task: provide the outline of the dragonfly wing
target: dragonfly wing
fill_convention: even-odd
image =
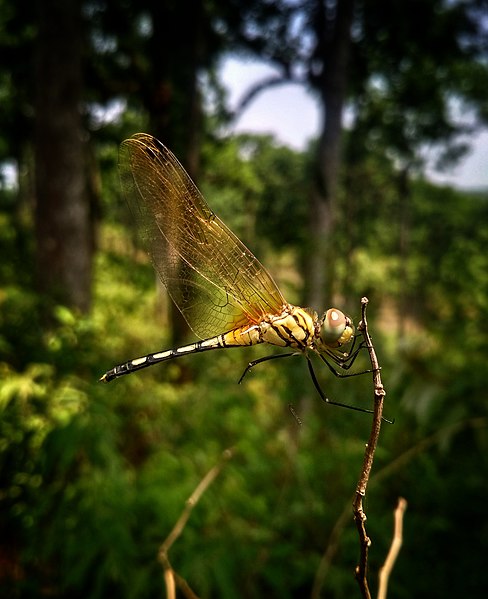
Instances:
[[[122,185],[128,202],[154,266],[173,300],[196,335],[202,338],[209,337],[237,327],[258,322],[264,315],[279,313],[286,302],[271,276],[250,251],[210,209],[202,195],[177,159],[161,142],[148,134],[138,134],[121,143],[119,165]]]

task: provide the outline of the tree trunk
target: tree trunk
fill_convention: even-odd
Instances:
[[[36,208],[35,217],[37,244],[37,269],[39,288],[51,301],[60,303],[85,311],[89,310],[91,299],[91,274],[93,245],[89,203],[87,198],[84,135],[80,111],[82,95],[82,39],[81,0],[39,0],[39,29],[36,52],[36,120],[35,151],[36,173]]]
[[[350,32],[353,14],[354,0],[338,0],[335,5],[329,5],[321,0],[317,0],[313,17],[313,26],[317,42],[312,62],[311,83],[321,99],[322,119],[321,131],[316,156],[316,178],[310,206],[310,244],[308,250],[306,271],[307,275],[307,304],[322,312],[334,296],[334,265],[333,248],[330,240],[336,215],[336,202],[341,156],[342,116],[347,84],[347,65],[350,43]]]

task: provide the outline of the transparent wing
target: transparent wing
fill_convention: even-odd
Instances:
[[[271,276],[250,251],[210,209],[199,191],[175,156],[158,140],[148,134],[137,134],[120,144],[119,168],[123,190],[153,264],[173,300],[196,335],[202,338],[213,336],[240,326],[257,322],[265,315],[281,312],[285,301]]]

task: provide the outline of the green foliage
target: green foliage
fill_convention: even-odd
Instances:
[[[481,124],[486,120],[486,103],[479,90],[487,85],[488,75],[486,67],[485,24],[480,14],[487,9],[476,2],[442,2],[437,0],[410,2],[376,0],[363,11],[356,22],[357,34],[352,45],[351,74],[350,82],[357,115],[356,125],[362,128],[372,144],[380,144],[404,166],[418,165],[422,163],[422,149],[428,144],[438,144],[438,163],[446,168],[453,165],[467,150],[467,145],[459,135],[467,132],[469,128],[462,120],[453,118],[452,101],[459,102],[459,113],[471,112],[471,116]]]
[[[156,553],[195,487],[228,446],[235,448],[235,456],[202,498],[169,555],[173,565],[202,597],[296,597],[308,595],[335,525],[348,514],[370,425],[370,417],[320,403],[300,357],[258,365],[239,386],[235,383],[249,360],[269,353],[269,348],[253,348],[188,356],[103,386],[96,380],[115,363],[166,346],[165,302],[154,296],[154,270],[121,225],[115,206],[111,223],[104,226],[95,279],[96,304],[90,317],[82,317],[59,305],[50,324],[43,322],[29,273],[19,272],[14,247],[24,247],[22,256],[29,258],[28,228],[11,228],[17,217],[6,202],[2,215],[2,244],[13,260],[2,265],[1,311],[0,443],[2,555],[9,555],[0,586],[3,596],[40,597],[46,588],[57,597],[154,597],[165,591]],[[470,597],[483,597],[482,562],[486,547],[483,507],[478,499],[486,482],[488,445],[484,372],[487,350],[482,318],[486,311],[486,199],[414,181],[405,197],[394,170],[378,155],[349,164],[343,200],[349,210],[337,233],[339,286],[349,291],[351,314],[358,316],[360,295],[370,294],[369,319],[387,390],[386,416],[397,420],[393,426],[384,424],[367,502],[368,530],[372,536],[371,573],[381,566],[391,537],[391,512],[399,494],[408,498],[404,544],[392,581],[392,592],[399,596],[431,596],[440,588],[444,596],[460,596],[464,580],[445,582],[445,569],[454,560],[468,577]],[[258,221],[264,233],[273,225],[264,215],[279,202],[287,212],[287,181],[277,166],[285,159],[288,170],[306,161],[258,137],[206,149],[204,188],[212,207],[244,235]],[[357,591],[352,574],[358,554],[357,535],[350,519],[344,518],[323,588],[330,597],[354,596]],[[368,408],[373,394],[369,376],[337,381],[317,363],[320,381],[329,398]],[[289,252],[288,271],[293,271],[304,227],[297,217],[295,239],[283,229],[273,242]],[[396,227],[401,201],[407,201],[408,244],[402,256]],[[288,412],[288,403],[294,406],[302,425]],[[367,368],[366,356],[361,356],[357,369]]]
[[[307,156],[277,143],[271,136],[242,134],[223,141],[208,140],[203,151],[203,177],[201,187],[211,206],[222,220],[226,223],[259,254],[258,248],[264,252],[271,245],[280,250],[291,247],[295,248],[301,244],[306,233],[308,199]]]
[[[368,416],[320,404],[300,358],[260,365],[237,387],[236,381],[249,359],[268,353],[264,347],[190,356],[103,386],[96,379],[115,362],[165,346],[165,312],[155,298],[153,269],[117,224],[103,228],[103,251],[98,255],[95,284],[97,302],[90,318],[83,318],[60,306],[48,328],[43,322],[28,278],[18,278],[16,270],[4,264],[0,336],[3,366],[0,387],[0,435],[2,552],[8,547],[12,576],[3,577],[1,591],[8,596],[40,596],[47,586],[54,596],[105,597],[109,592],[123,598],[162,595],[162,572],[156,560],[158,548],[178,517],[188,496],[227,446],[237,452],[197,506],[170,555],[173,565],[201,596],[301,596],[308,594],[333,527],[350,505],[369,428]],[[409,243],[407,257],[408,287],[400,278],[398,236],[389,222],[398,209],[399,193],[387,164],[371,157],[350,167],[350,184],[362,188],[365,205],[354,204],[337,242],[351,244],[338,271],[350,285],[351,297],[371,292],[370,321],[387,388],[386,416],[396,418],[396,425],[384,425],[367,507],[372,538],[371,571],[377,570],[387,550],[391,532],[391,511],[399,494],[408,498],[404,547],[391,586],[397,596],[431,594],[436,587],[447,597],[459,594],[454,582],[446,588],[443,565],[456,559],[470,579],[470,597],[483,596],[479,579],[484,543],[482,506],[477,501],[487,470],[484,364],[488,350],[480,319],[486,311],[486,199],[416,182],[408,199]],[[249,214],[264,214],[269,207],[261,169],[268,174],[287,152],[259,140],[236,140],[235,146],[208,154],[208,192],[211,204],[247,229]],[[324,586],[331,596],[355,596],[353,572],[358,550],[354,526],[345,520]],[[337,381],[319,368],[319,376],[329,398],[367,407],[372,394],[368,377]],[[391,311],[405,294],[410,298],[405,316],[409,332],[400,338]],[[225,194],[235,186],[246,191],[236,204],[228,204]],[[286,188],[280,195],[279,170],[271,178],[276,198],[286,198]],[[472,526],[477,551],[471,551],[463,531]],[[252,198],[253,210],[234,210],[246,198]],[[298,425],[286,405],[293,404],[304,424]],[[9,234],[1,237],[7,249],[19,241]],[[3,227],[8,231],[14,215],[4,211]],[[241,154],[252,142],[257,144],[256,154]],[[347,187],[347,199],[355,198],[355,187]],[[420,572],[414,586],[410,572]],[[364,355],[356,368],[367,367]]]

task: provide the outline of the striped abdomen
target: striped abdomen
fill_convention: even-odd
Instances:
[[[311,344],[314,336],[314,320],[309,311],[288,304],[280,315],[271,316],[260,323],[238,328],[211,338],[177,348],[154,353],[131,360],[115,367],[102,376],[100,380],[108,382],[118,377],[152,365],[188,354],[229,347],[249,346],[261,343],[269,343],[276,346],[297,348],[303,350]]]

